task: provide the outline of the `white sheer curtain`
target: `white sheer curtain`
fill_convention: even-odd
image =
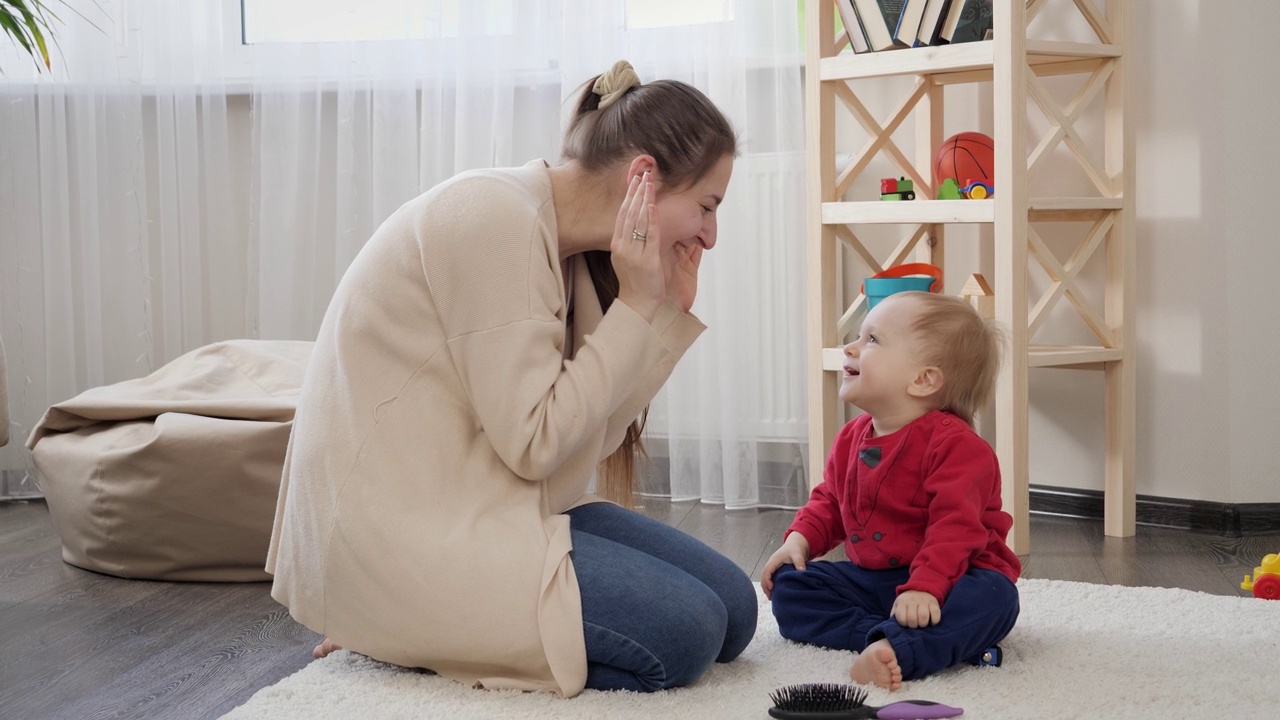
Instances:
[[[53,75],[36,75],[30,60],[3,41],[0,46],[4,75],[0,82],[0,331],[9,352],[9,377],[14,443],[0,450],[0,491],[9,496],[36,493],[31,466],[22,442],[47,406],[91,387],[145,374],[183,352],[210,341],[244,335],[244,237],[240,229],[247,205],[233,178],[235,167],[250,160],[233,149],[228,125],[230,100],[221,82],[222,22],[218,3],[95,1],[70,3],[81,15],[63,6],[52,8],[62,19],[52,51]]]
[[[794,2],[731,2],[732,21],[628,31],[619,20],[617,4],[577,0],[566,11],[566,41],[561,61],[566,79],[589,76],[618,56],[630,58],[643,78],[666,77],[685,81],[707,92],[740,131],[741,152],[721,215],[718,247],[705,258],[695,312],[709,328],[690,351],[651,408],[650,446],[661,463],[645,489],[680,499],[700,499],[734,508],[773,505],[798,506],[808,495],[802,442],[805,437],[804,330],[803,104],[799,68],[799,36]]]
[[[741,131],[742,151],[721,216],[720,245],[706,258],[696,313],[710,326],[652,407],[647,440],[655,461],[646,491],[740,507],[799,504],[804,499],[803,262],[803,135],[799,29],[795,3],[725,2],[725,19],[691,25],[629,28],[627,0],[531,0],[446,3],[457,12],[445,20],[406,14],[404,26],[428,38],[387,42],[238,45],[238,18],[223,0],[96,0],[81,18],[64,11],[55,74],[37,76],[15,51],[0,49],[0,317],[8,355],[14,436],[24,438],[47,406],[93,386],[139,376],[193,348],[230,337],[313,339],[335,284],[371,232],[400,204],[460,170],[557,158],[560,124],[579,85],[620,58],[630,59],[643,79],[678,78],[705,90]],[[18,442],[0,450],[0,469],[8,469],[9,490],[32,491],[29,460]]]

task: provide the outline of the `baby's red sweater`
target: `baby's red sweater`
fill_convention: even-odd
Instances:
[[[825,470],[823,482],[815,487],[807,504],[797,514],[787,533],[799,531],[809,543],[811,557],[820,557],[842,542],[851,561],[866,569],[910,568],[909,580],[896,591],[916,590],[928,592],[944,603],[955,582],[971,567],[992,568],[1016,583],[1022,566],[1005,541],[1013,519],[1002,510],[1000,473],[997,458],[990,445],[959,417],[935,409],[888,436],[872,437],[871,415],[865,414],[846,424],[836,436]]]

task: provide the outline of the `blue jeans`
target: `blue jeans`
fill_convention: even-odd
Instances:
[[[692,537],[658,521],[608,503],[595,503],[568,510],[573,548],[571,555],[581,595],[588,669],[586,688],[649,692],[693,683],[715,662],[730,662],[744,650],[754,635],[758,614],[757,594],[748,576],[727,558]]]
[[[887,638],[894,649],[904,680],[919,679],[965,661],[975,665],[985,650],[1003,639],[1013,628],[1020,611],[1016,585],[998,571],[971,567],[955,584],[942,606],[940,623],[917,629],[900,626],[890,613],[898,588],[909,579],[909,569],[867,570],[846,561],[810,561],[803,572],[788,563],[776,570],[772,595],[772,609],[782,636],[803,643],[860,652],[880,638]]]

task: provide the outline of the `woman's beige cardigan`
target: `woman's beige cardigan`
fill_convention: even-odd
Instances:
[[[351,650],[398,665],[421,667],[482,687],[549,690],[571,697],[584,689],[586,669],[579,591],[570,557],[569,508],[595,499],[586,492],[597,463],[620,445],[626,428],[655,394],[704,325],[667,303],[650,323],[617,301],[603,317],[584,264],[571,259],[561,271],[550,177],[540,160],[522,168],[468,172],[405,204],[379,228],[348,269],[324,318],[303,387],[286,458],[267,567],[274,576],[273,594],[298,621]],[[566,288],[576,288],[571,319]]]

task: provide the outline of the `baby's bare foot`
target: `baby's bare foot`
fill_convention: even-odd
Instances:
[[[850,670],[850,677],[855,683],[862,684],[872,683],[892,691],[900,689],[902,685],[902,673],[892,646],[887,639],[883,638],[871,644],[855,658]]]
[[[323,658],[331,653],[343,649],[328,637],[325,637],[323,641],[313,649],[313,657],[317,659]]]

